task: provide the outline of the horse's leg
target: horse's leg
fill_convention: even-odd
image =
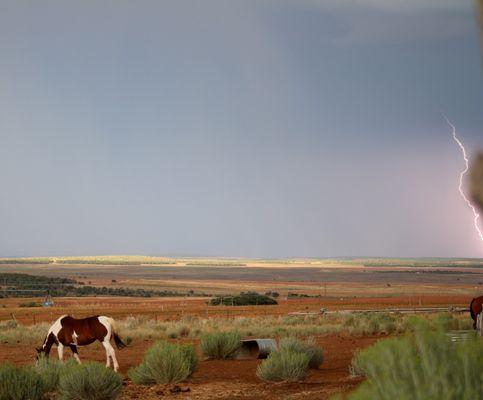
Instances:
[[[111,343],[104,341],[102,343],[106,351],[106,368],[109,368],[110,366],[110,350],[108,346]]]
[[[119,366],[116,356],[115,351],[111,344],[109,343],[111,351],[111,356],[113,361],[114,367],[114,371],[117,372],[118,372]]]
[[[119,368],[119,366],[118,362],[116,358],[115,351],[110,342],[106,337],[103,342],[104,347],[106,348],[106,352],[108,360],[109,360],[109,356],[112,358],[114,367],[114,371],[117,372]]]
[[[77,346],[71,344],[69,346],[73,354],[73,356],[80,365],[81,363],[81,361],[78,354]]]
[[[59,342],[57,346],[58,354],[60,362],[61,361],[63,360],[63,351],[64,347],[62,343]]]

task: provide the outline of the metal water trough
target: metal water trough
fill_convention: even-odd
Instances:
[[[235,359],[266,359],[271,351],[277,350],[277,342],[273,339],[248,339],[246,340],[242,340],[242,344],[236,355]]]

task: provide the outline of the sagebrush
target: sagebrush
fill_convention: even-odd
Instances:
[[[321,348],[317,346],[314,339],[310,338],[303,340],[293,337],[289,337],[281,339],[279,346],[281,350],[285,350],[300,353],[306,354],[309,358],[309,368],[317,369],[323,362],[324,360],[323,352]]]
[[[194,347],[193,345],[185,345],[173,344],[165,341],[161,341],[154,344],[151,348],[146,351],[142,363],[138,366],[130,369],[128,373],[129,377],[137,384],[151,384],[155,383],[159,384],[176,383],[183,381],[193,373],[197,364],[197,360]]]
[[[351,400],[369,399],[378,400],[398,399],[403,400],[421,399],[460,400],[483,399],[483,342],[478,338],[461,342],[452,342],[442,329],[431,330],[426,323],[421,323],[412,334],[402,338],[395,338],[383,340],[360,352],[354,358],[352,364],[352,373],[366,376],[367,380],[361,387],[348,397]]]
[[[60,400],[112,400],[116,399],[120,396],[122,389],[122,380],[121,376],[110,369],[99,363],[87,363],[81,365],[72,363],[64,365],[60,373],[59,386]]]
[[[45,392],[52,392],[57,390],[59,385],[60,376],[61,370],[65,365],[53,359],[41,355],[35,368],[41,377],[43,383],[43,387]]]
[[[0,364],[0,400],[40,400],[44,393],[44,386],[40,374],[31,367],[17,367],[7,363],[3,364]]]
[[[268,358],[261,363],[258,367],[256,373],[259,378],[263,380],[277,382],[282,381],[293,382],[303,380],[307,373],[309,367],[310,357],[305,353],[296,352],[289,349],[280,349],[269,354]]]
[[[234,357],[241,345],[241,335],[237,332],[219,332],[213,333],[204,334],[201,338],[201,348],[203,355],[211,359],[226,359]]]

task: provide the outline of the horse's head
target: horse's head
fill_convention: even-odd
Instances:
[[[43,347],[37,347],[36,350],[37,356],[36,354],[35,360],[36,364],[38,363],[41,358],[48,358],[49,354],[49,352]]]

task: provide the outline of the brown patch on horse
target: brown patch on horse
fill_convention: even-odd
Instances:
[[[66,346],[74,344],[75,345],[82,346],[90,344],[97,340],[102,342],[106,336],[108,332],[106,328],[99,320],[97,316],[80,319],[76,319],[66,315],[60,322],[62,327],[57,335],[59,342]]]
[[[483,295],[479,297],[475,298],[471,301],[470,306],[470,313],[471,317],[474,321],[473,328],[476,329],[477,318],[479,313],[480,314],[483,310]]]

